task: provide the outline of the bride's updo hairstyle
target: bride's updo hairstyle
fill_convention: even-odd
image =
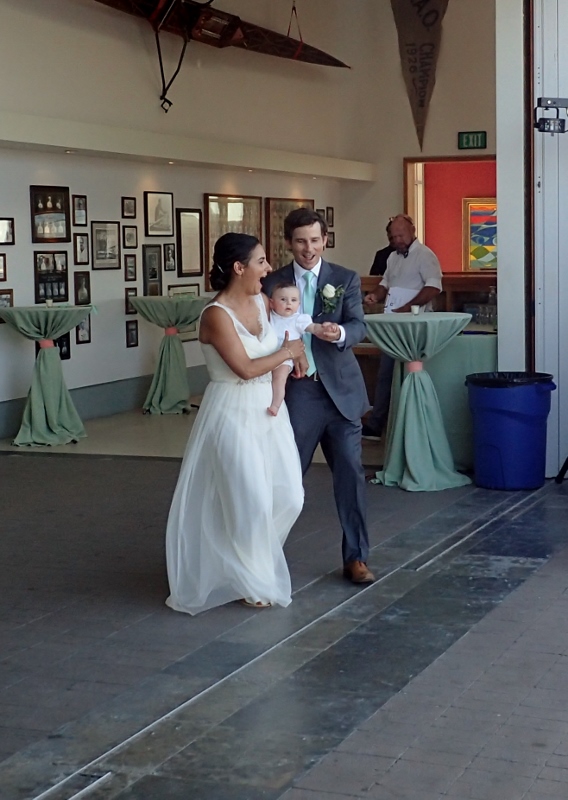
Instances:
[[[221,291],[229,285],[234,275],[233,267],[237,261],[246,266],[251,256],[252,252],[260,243],[256,237],[247,234],[230,232],[221,236],[215,243],[213,257],[213,264],[210,273],[210,285],[216,291]]]

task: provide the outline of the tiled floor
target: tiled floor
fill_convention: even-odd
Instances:
[[[295,594],[290,608],[259,612],[232,605],[190,619],[164,607],[163,527],[191,417],[148,417],[132,414],[86,424],[90,438],[76,446],[22,453],[4,444],[0,458],[4,503],[0,547],[0,800],[111,800],[312,800],[357,797],[418,800],[444,798],[565,798],[568,781],[568,728],[566,616],[568,491],[552,484],[536,492],[498,493],[468,487],[447,492],[415,494],[368,486],[373,568],[380,580],[361,590],[340,579],[338,525],[331,503],[328,468],[316,463],[308,473],[306,506],[286,545]],[[380,446],[364,444],[365,461],[371,471],[381,460]]]

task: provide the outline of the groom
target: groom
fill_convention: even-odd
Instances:
[[[285,282],[295,283],[300,290],[303,313],[310,314],[315,322],[323,323],[324,329],[320,335],[304,335],[308,365],[307,375],[299,378],[291,377],[287,382],[286,401],[300,456],[304,475],[310,465],[316,446],[320,444],[333,476],[335,500],[343,532],[342,548],[345,577],[357,584],[373,583],[374,577],[366,565],[369,547],[366,520],[366,485],[361,459],[361,417],[369,408],[365,385],[359,366],[351,348],[365,337],[360,279],[355,272],[323,260],[322,256],[327,240],[327,225],[321,216],[312,209],[298,208],[289,213],[284,222],[284,236],[294,258],[292,263],[264,278],[264,290],[269,296],[275,285]]]

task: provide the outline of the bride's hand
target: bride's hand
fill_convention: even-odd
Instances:
[[[284,340],[282,345],[282,349],[286,350],[291,358],[295,360],[299,359],[304,352],[305,348],[302,339],[297,339],[289,340],[288,333],[286,330]]]

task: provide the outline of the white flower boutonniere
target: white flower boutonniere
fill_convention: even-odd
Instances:
[[[344,287],[341,285],[336,287],[331,284],[326,284],[323,288],[318,291],[322,299],[324,313],[328,313],[333,311],[336,309],[339,298],[345,293]]]

